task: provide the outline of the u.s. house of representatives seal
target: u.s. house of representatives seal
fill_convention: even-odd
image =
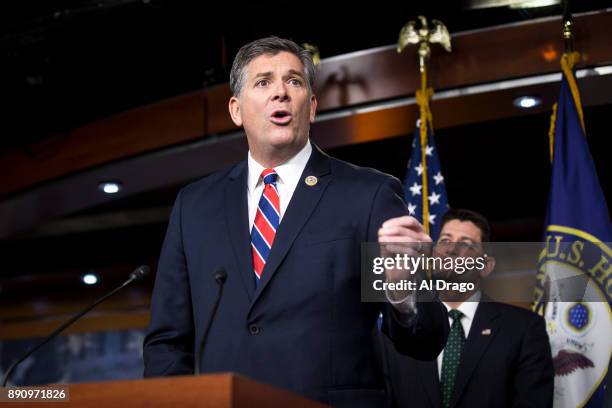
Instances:
[[[550,338],[555,374],[555,388],[554,403],[555,407],[571,407],[584,406],[596,391],[606,375],[612,351],[612,316],[609,302],[612,298],[611,265],[612,252],[608,244],[600,242],[582,231],[571,228],[558,226],[549,226],[545,247],[540,255],[534,308],[546,318],[548,334]]]

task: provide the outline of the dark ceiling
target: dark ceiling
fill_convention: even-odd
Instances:
[[[483,9],[467,9],[467,0],[450,2],[435,0],[416,2],[322,3],[310,2],[293,4],[279,1],[262,1],[239,5],[229,2],[158,0],[65,0],[61,1],[24,1],[3,3],[0,15],[0,98],[3,113],[0,125],[0,151],[37,141],[45,137],[130,108],[227,80],[228,66],[232,57],[241,45],[257,37],[273,34],[315,44],[325,57],[394,43],[403,24],[421,14],[442,20],[451,33],[558,14],[561,6],[519,10],[502,7]],[[612,1],[581,0],[571,6],[575,13],[612,7]]]

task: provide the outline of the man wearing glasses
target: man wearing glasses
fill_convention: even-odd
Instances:
[[[450,283],[474,283],[474,289],[470,291],[440,291],[439,296],[448,311],[450,330],[446,345],[435,361],[418,361],[398,353],[385,337],[384,342],[393,406],[438,407],[514,407],[520,406],[552,407],[554,376],[549,342],[543,318],[528,310],[491,301],[482,294],[480,288],[480,280],[491,273],[495,265],[494,259],[489,257],[482,268],[477,268],[461,273],[443,268],[434,272],[434,279],[442,279]],[[484,255],[483,247],[490,239],[490,226],[483,216],[472,211],[450,209],[443,219],[440,237],[433,247],[432,256],[446,258],[475,258]]]

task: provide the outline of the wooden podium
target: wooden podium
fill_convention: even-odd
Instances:
[[[106,382],[69,384],[69,402],[47,402],[37,405],[43,408],[72,406],[89,408],[108,407],[126,408],[139,407],[145,408],[158,407],[184,408],[191,407],[220,408],[238,408],[242,407],[257,408],[287,407],[296,408],[323,408],[328,406],[312,401],[287,391],[254,381],[245,377],[229,373],[195,376],[166,377],[140,380],[112,381]],[[24,407],[24,403],[17,403],[14,405]]]

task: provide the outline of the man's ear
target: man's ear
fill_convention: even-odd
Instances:
[[[237,97],[233,96],[232,96],[229,101],[229,105],[228,106],[230,115],[235,125],[239,127],[242,126],[242,120],[240,107],[240,103]]]
[[[496,262],[494,257],[487,257],[485,261],[485,268],[481,271],[480,272],[480,277],[483,278],[489,276],[494,269],[495,265]]]
[[[315,119],[316,114],[317,102],[315,95],[313,94],[310,99],[310,122],[313,123]]]

